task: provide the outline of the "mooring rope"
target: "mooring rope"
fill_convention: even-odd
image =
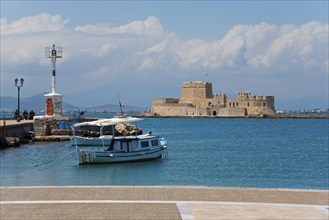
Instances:
[[[37,167],[48,164],[52,163],[61,159],[73,153],[74,152],[76,151],[74,150],[70,152],[69,152],[61,157],[55,159],[50,161],[45,162],[40,164],[34,165],[31,167]],[[61,146],[58,147],[62,147],[68,143],[64,143],[66,144],[62,144]]]

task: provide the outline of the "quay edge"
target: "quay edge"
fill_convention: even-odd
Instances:
[[[31,140],[31,136],[33,131],[33,121],[31,120],[23,120],[19,122],[15,120],[0,120],[0,147],[15,146],[19,146],[20,143],[27,143]]]
[[[62,120],[72,121],[71,119],[63,118],[57,119],[53,118],[49,119],[39,120],[38,119],[32,120],[22,120],[18,122],[15,120],[0,120],[0,147],[18,146],[22,143],[30,143],[34,141],[65,141],[69,140],[69,137],[71,130],[70,128],[66,129],[56,129],[53,131],[58,133],[52,134],[52,130],[56,124],[57,120]]]

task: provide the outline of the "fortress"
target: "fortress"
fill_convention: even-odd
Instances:
[[[275,115],[274,100],[274,96],[255,96],[248,92],[238,92],[236,98],[229,98],[224,94],[213,94],[212,89],[212,82],[195,81],[193,82],[183,82],[181,95],[180,99],[170,98],[157,98],[152,100],[152,108],[151,113],[156,116],[175,116],[198,117],[245,117],[249,116],[254,117],[263,117],[269,115]]]

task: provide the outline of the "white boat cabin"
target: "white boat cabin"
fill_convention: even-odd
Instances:
[[[160,145],[158,136],[142,135],[138,135],[140,136],[122,136],[116,137],[111,141],[110,146],[104,151],[122,152],[126,152],[141,151],[151,147],[159,147]]]

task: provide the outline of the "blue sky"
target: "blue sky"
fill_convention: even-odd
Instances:
[[[24,77],[26,83],[22,89],[24,97],[51,90],[51,62],[44,57],[44,48],[53,44],[63,47],[63,58],[57,61],[57,92],[64,94],[63,101],[80,106],[93,106],[116,102],[116,96],[119,92],[126,105],[150,106],[152,98],[163,97],[179,97],[182,81],[208,80],[213,82],[214,92],[226,93],[232,96],[239,91],[248,91],[256,95],[274,95],[277,100],[290,100],[328,96],[328,1],[122,1],[1,1],[1,96],[16,96],[16,89],[13,85],[13,78]]]

